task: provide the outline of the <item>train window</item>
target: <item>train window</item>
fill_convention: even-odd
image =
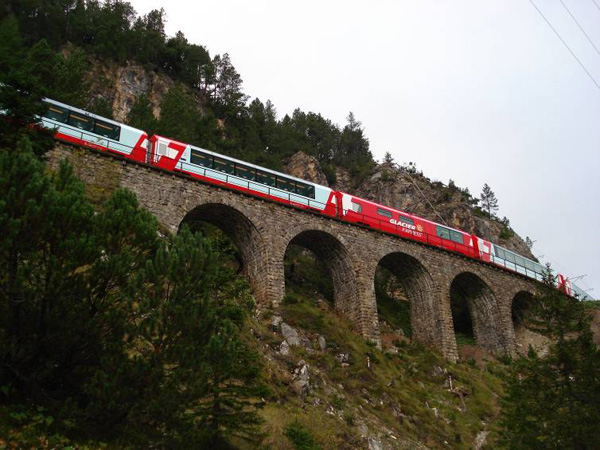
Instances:
[[[501,248],[497,246],[495,246],[495,250],[496,256],[502,259],[506,259],[505,251]]]
[[[385,217],[392,218],[392,213],[389,211],[379,208],[377,208],[377,213]]]
[[[108,123],[100,120],[95,121],[94,131],[95,133],[108,138],[114,140],[118,141],[120,137],[120,132],[121,128],[119,126]]]
[[[255,169],[247,167],[242,165],[236,164],[235,169],[235,171],[236,175],[242,178],[249,180],[254,180],[256,176],[256,174]]]
[[[351,207],[352,211],[353,211],[357,213],[362,213],[362,208],[360,204],[353,202],[351,202]]]
[[[83,115],[78,113],[71,112],[69,115],[68,123],[78,128],[82,129],[86,131],[93,131],[93,122],[92,118]]]
[[[209,168],[213,168],[213,159],[212,155],[207,154],[194,149],[192,149],[190,156],[190,163],[194,164]]]
[[[505,251],[506,257],[505,259],[510,262],[515,263],[516,263],[515,256],[514,254],[508,251]]]
[[[521,257],[517,255],[515,255],[515,263],[519,265],[520,266],[525,267],[525,260]]]
[[[275,187],[276,185],[276,176],[270,173],[265,172],[258,170],[256,172],[256,181],[262,184],[269,185],[267,186]]]
[[[450,231],[450,239],[455,242],[458,243],[463,244],[463,237],[461,233],[451,230]]]
[[[436,235],[441,238],[444,239],[450,240],[451,239],[450,234],[450,230],[446,228],[440,226],[436,226]]]
[[[69,111],[65,108],[52,104],[48,104],[48,109],[44,112],[44,117],[53,120],[63,123],[67,123]]]
[[[536,270],[535,269],[534,264],[532,261],[525,259],[525,264],[526,268],[532,271]]]
[[[307,184],[299,182],[296,182],[296,192],[300,195],[311,198],[315,198],[315,190],[314,186]]]
[[[230,161],[215,157],[214,160],[214,168],[217,170],[230,174],[234,174],[234,164]]]
[[[291,192],[295,192],[295,183],[292,181],[278,176],[277,179],[277,188]]]
[[[401,215],[399,215],[399,221],[402,222],[412,225],[414,225],[414,221],[411,219],[407,217],[405,217]]]

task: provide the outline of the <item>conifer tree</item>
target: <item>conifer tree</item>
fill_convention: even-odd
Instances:
[[[170,89],[161,102],[161,110],[160,119],[157,125],[157,132],[162,135],[184,142],[195,143],[195,133],[194,133],[198,119],[199,114],[196,107],[196,104],[191,96],[186,93],[181,85],[176,85]]]
[[[47,131],[37,131],[31,126],[39,123],[37,116],[41,115],[44,109],[40,100],[47,92],[37,75],[38,66],[32,63],[21,37],[17,20],[9,15],[0,22],[0,108],[3,112],[0,116],[0,149],[14,149],[15,146],[25,135],[36,154],[41,155],[52,146],[51,132]]]
[[[152,362],[151,367],[157,368],[150,378],[160,382],[159,402],[149,397],[144,414],[154,422],[159,421],[170,427],[169,438],[173,445],[193,444],[199,448],[219,448],[232,435],[255,442],[260,436],[257,409],[260,405],[257,396],[261,394],[259,357],[245,345],[240,335],[248,309],[254,304],[245,281],[236,279],[235,274],[226,268],[222,257],[215,249],[211,241],[185,228],[167,244],[162,245],[154,259],[147,264],[144,276],[139,285],[143,293],[135,303],[139,305],[141,338],[144,358]]]
[[[128,115],[127,123],[132,126],[144,130],[151,136],[157,128],[157,121],[154,115],[151,104],[146,94],[141,94],[134,103]]]
[[[600,352],[594,343],[589,324],[589,317],[584,303],[566,296],[555,288],[555,280],[548,274],[543,294],[534,298],[530,308],[525,311],[524,322],[528,328],[549,338],[552,343],[547,355],[542,357],[531,351],[528,358],[522,358],[514,363],[504,403],[503,436],[504,446],[513,449],[528,449],[532,448],[549,449],[594,449],[600,447],[600,430],[597,425],[600,421]]]
[[[156,241],[156,223],[149,213],[142,211],[131,193],[117,190],[99,214],[95,214],[85,195],[83,184],[75,178],[70,167],[64,161],[56,174],[49,175],[34,155],[26,138],[15,151],[0,151],[0,271],[0,329],[5,337],[0,343],[0,384],[13,386],[14,401],[26,399],[51,408],[54,413],[77,424],[84,416],[87,423],[106,429],[123,420],[121,413],[137,401],[140,365],[125,352],[126,336],[136,336],[130,318],[130,304],[123,294],[153,249]]]
[[[498,210],[498,201],[494,193],[486,182],[483,187],[480,200],[483,208],[487,213],[491,219],[493,213]]]

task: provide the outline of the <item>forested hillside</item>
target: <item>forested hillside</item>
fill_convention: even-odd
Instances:
[[[526,254],[530,250],[503,219],[497,218],[464,188],[428,179],[412,164],[396,164],[389,155],[381,164],[374,161],[366,133],[357,117],[351,112],[341,126],[317,113],[297,110],[280,118],[273,103],[249,98],[228,54],[214,55],[198,43],[189,43],[182,32],[167,37],[163,9],[139,17],[128,2],[85,0],[7,0],[0,6],[0,413],[0,448],[272,448],[291,449],[366,448],[598,448],[600,358],[588,327],[588,305],[575,303],[549,287],[518,320],[549,341],[544,358],[531,349],[528,359],[511,360],[486,354],[474,346],[466,299],[459,299],[454,321],[463,360],[451,364],[435,352],[411,341],[409,305],[396,278],[383,269],[374,277],[383,339],[381,349],[360,337],[332,306],[333,283],[322,262],[306,249],[292,245],[285,256],[286,296],[280,308],[257,308],[241,269],[238,251],[225,234],[202,222],[175,235],[166,234],[130,191],[117,189],[99,197],[77,179],[74,167],[64,161],[55,171],[45,165],[45,156],[56,144],[50,132],[39,127],[40,97],[47,96],[144,129],[341,189],[476,233]]]

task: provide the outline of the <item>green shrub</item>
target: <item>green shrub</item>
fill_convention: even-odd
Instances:
[[[499,237],[499,238],[504,240],[509,239],[514,236],[515,233],[514,232],[511,228],[505,227],[504,226],[500,232]]]
[[[290,441],[296,450],[319,450],[322,448],[318,444],[315,439],[309,431],[304,428],[301,424],[296,421],[288,425],[285,429],[284,434]]]
[[[288,293],[284,296],[283,303],[289,305],[294,304],[298,304],[300,301],[299,297],[296,294],[292,293]]]
[[[329,185],[334,185],[337,181],[337,179],[335,169],[332,165],[326,165],[322,167],[323,172],[326,178]]]

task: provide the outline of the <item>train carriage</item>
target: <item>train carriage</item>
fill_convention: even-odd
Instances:
[[[158,167],[168,170],[178,171],[214,184],[223,185],[261,197],[270,198],[280,202],[290,204],[334,216],[336,215],[336,203],[334,193],[330,188],[313,183],[216,153],[194,146],[156,135],[150,139],[150,163]]]
[[[473,236],[459,230],[438,224],[422,218],[357,197],[345,193],[341,193],[343,209],[342,216],[348,221],[398,235],[402,237],[436,246],[460,253],[470,257],[479,257],[473,245]]]
[[[44,126],[55,131],[55,138],[67,142],[121,155],[140,162],[146,162],[148,135],[143,131],[59,102],[47,98],[42,100],[47,107],[41,119]]]

